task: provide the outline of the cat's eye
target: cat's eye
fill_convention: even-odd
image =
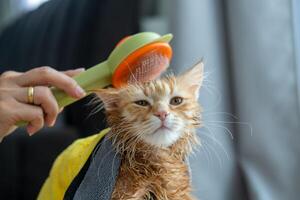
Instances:
[[[150,105],[148,101],[144,100],[137,100],[139,101],[135,101],[134,103],[140,106],[146,106]]]
[[[179,105],[183,102],[183,98],[181,97],[175,96],[177,97],[173,97],[170,101],[170,104],[173,105]]]

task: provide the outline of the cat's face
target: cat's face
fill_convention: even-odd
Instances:
[[[130,132],[132,138],[135,138],[152,145],[160,147],[167,147],[175,143],[187,131],[194,128],[199,125],[200,109],[197,100],[203,77],[203,63],[198,63],[197,65],[178,77],[170,76],[144,84],[130,85],[121,89],[114,89],[100,90],[99,95],[103,101],[109,117],[111,115],[114,120],[109,121],[111,127],[116,125],[125,131]],[[121,132],[122,130],[117,130]]]

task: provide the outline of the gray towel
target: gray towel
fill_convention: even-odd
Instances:
[[[121,161],[120,157],[113,149],[111,141],[105,137],[101,142],[96,148],[92,156],[90,165],[85,175],[74,196],[74,200],[110,200],[118,174]]]
[[[121,161],[120,155],[115,152],[113,148],[110,140],[105,137],[101,142],[96,148],[91,158],[91,162],[83,179],[75,193],[74,200],[110,200],[115,184],[118,174]],[[186,158],[187,165],[189,166],[188,158]],[[189,167],[189,174],[191,177],[191,171]]]

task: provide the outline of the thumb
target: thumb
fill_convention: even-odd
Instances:
[[[10,134],[11,133],[16,129],[17,129],[17,126],[13,126],[9,127],[3,127],[4,129],[3,131],[1,127],[0,132],[5,132],[5,134],[4,135],[0,135],[0,144],[2,142],[3,138]]]

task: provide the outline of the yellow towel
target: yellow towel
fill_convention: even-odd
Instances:
[[[86,138],[81,139],[77,140],[61,153],[55,161],[50,172],[49,176],[43,185],[37,199],[40,200],[62,200],[66,191],[73,180],[82,168],[97,144],[110,129],[109,128],[103,130],[99,133]]]

